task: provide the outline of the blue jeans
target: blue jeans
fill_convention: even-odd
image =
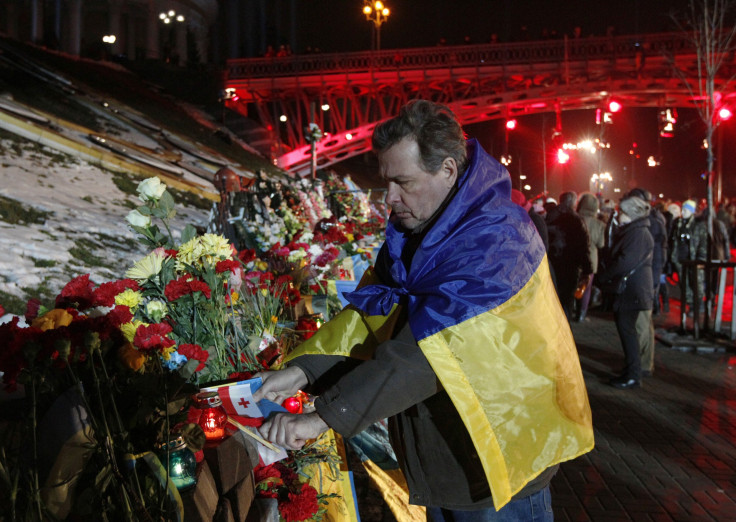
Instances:
[[[509,502],[499,512],[492,508],[474,511],[453,510],[434,507],[427,507],[427,521],[432,522],[552,522],[554,518],[552,510],[550,488],[548,486],[538,492],[521,499]]]

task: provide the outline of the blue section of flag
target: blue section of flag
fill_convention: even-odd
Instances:
[[[406,294],[408,299],[409,319],[415,337],[418,341],[497,307],[518,293],[536,271],[545,254],[544,246],[526,211],[510,201],[511,182],[508,172],[500,163],[485,153],[475,140],[468,140],[470,166],[458,181],[458,191],[429,231],[414,255],[409,274],[400,257],[408,236],[391,220],[387,227],[384,247],[391,259],[390,282],[386,285],[370,285],[346,295],[350,302],[371,315],[384,315]]]

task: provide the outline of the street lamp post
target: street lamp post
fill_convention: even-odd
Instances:
[[[389,8],[385,6],[381,0],[364,0],[363,12],[367,20],[373,23],[375,30],[375,50],[380,50],[380,30],[381,26],[387,19],[390,14]]]

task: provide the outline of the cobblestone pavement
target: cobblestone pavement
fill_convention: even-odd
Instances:
[[[563,465],[552,483],[553,503],[556,520],[591,521],[670,521],[736,521],[736,359],[732,345],[700,343],[700,349],[689,348],[684,335],[674,347],[667,346],[658,341],[656,346],[654,376],[644,379],[641,389],[619,390],[607,385],[607,380],[622,367],[623,353],[611,314],[595,314],[589,320],[572,325],[589,394],[596,437],[596,448],[589,454]],[[659,334],[674,330],[678,324],[678,307],[674,304],[669,315],[655,318]]]
[[[630,390],[617,390],[606,383],[623,365],[623,353],[611,314],[592,312],[586,321],[572,325],[588,390],[594,421],[596,447],[591,453],[563,464],[552,482],[554,517],[559,521],[736,521],[736,351],[731,343],[719,344],[717,350],[703,342],[698,350],[685,347],[688,343],[677,343],[673,347],[657,342],[654,375],[645,379],[641,388]],[[360,514],[363,522],[394,520],[378,493],[369,487],[367,478],[354,466]],[[669,314],[654,318],[660,334],[676,329],[679,310],[675,304]]]

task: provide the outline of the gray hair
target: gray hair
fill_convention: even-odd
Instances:
[[[401,108],[399,115],[376,126],[372,138],[372,147],[375,154],[380,154],[407,137],[416,141],[419,148],[422,168],[428,172],[434,173],[439,170],[444,160],[448,157],[455,159],[460,174],[464,171],[467,163],[467,150],[465,137],[460,124],[454,114],[447,106],[426,100],[415,100],[408,103]]]

